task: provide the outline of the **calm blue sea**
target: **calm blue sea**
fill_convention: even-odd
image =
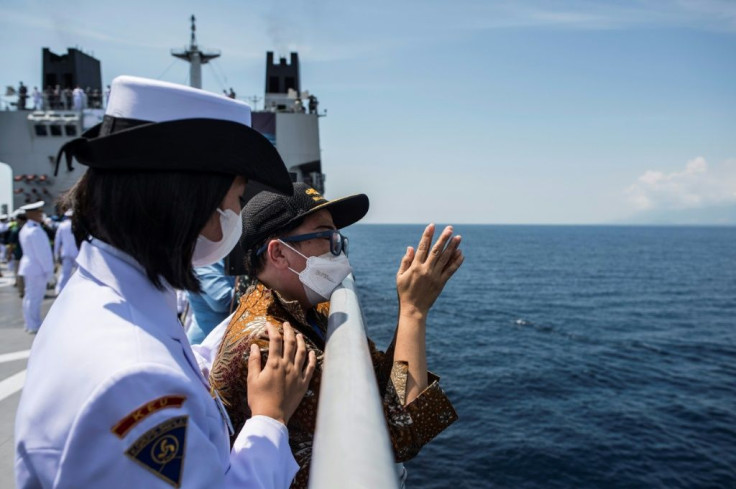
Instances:
[[[736,488],[736,227],[454,226],[463,237],[465,263],[446,288],[430,315],[428,330],[428,362],[457,408],[459,420],[431,443],[409,465],[409,488]],[[415,245],[424,226],[404,225],[356,225],[346,230],[368,334],[384,349],[391,338],[397,315],[394,275],[407,244]]]

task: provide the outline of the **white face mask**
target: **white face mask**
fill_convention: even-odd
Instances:
[[[352,271],[347,256],[343,253],[337,256],[329,252],[322,255],[307,257],[280,239],[279,241],[283,244],[297,253],[306,259],[306,266],[303,271],[297,272],[291,268],[288,269],[297,274],[304,287],[305,292],[309,301],[313,305],[329,300],[332,293]]]
[[[241,236],[242,230],[242,221],[240,215],[230,209],[222,210],[218,208],[216,210],[220,215],[220,224],[222,232],[222,240],[215,242],[211,241],[203,236],[199,234],[192,258],[192,266],[197,267],[210,265],[219,261],[229,254],[238,242]]]

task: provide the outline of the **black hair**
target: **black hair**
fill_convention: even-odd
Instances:
[[[190,172],[131,171],[89,168],[70,192],[71,207],[75,210],[72,217],[72,229],[78,244],[92,236],[101,240],[132,256],[145,270],[148,278],[158,289],[163,289],[162,279],[175,288],[199,292],[201,287],[192,269],[191,261],[198,235],[224,198],[235,177],[229,174]]]
[[[257,255],[256,252],[265,244],[274,239],[277,239],[287,235],[287,234],[301,225],[306,217],[302,217],[286,225],[275,233],[262,240],[248,250],[244,250],[245,269],[250,283],[257,281],[257,275],[262,271],[266,261],[266,252]],[[293,243],[297,245],[300,243]]]

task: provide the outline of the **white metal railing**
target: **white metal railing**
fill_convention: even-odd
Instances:
[[[398,476],[376,379],[368,347],[360,308],[352,274],[333,293],[331,297],[325,358],[321,384],[315,435],[313,446],[309,485],[309,489],[395,489],[399,487]]]

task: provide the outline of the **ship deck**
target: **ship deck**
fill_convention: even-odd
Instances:
[[[19,403],[22,383],[22,374],[26,368],[28,352],[35,337],[25,332],[20,298],[17,289],[13,286],[15,279],[12,273],[8,269],[6,264],[0,264],[0,270],[3,275],[0,279],[0,488],[10,488],[15,487],[13,466],[14,460],[14,442],[13,438],[15,414]],[[48,291],[42,305],[43,317],[47,313],[54,299],[53,291]]]

